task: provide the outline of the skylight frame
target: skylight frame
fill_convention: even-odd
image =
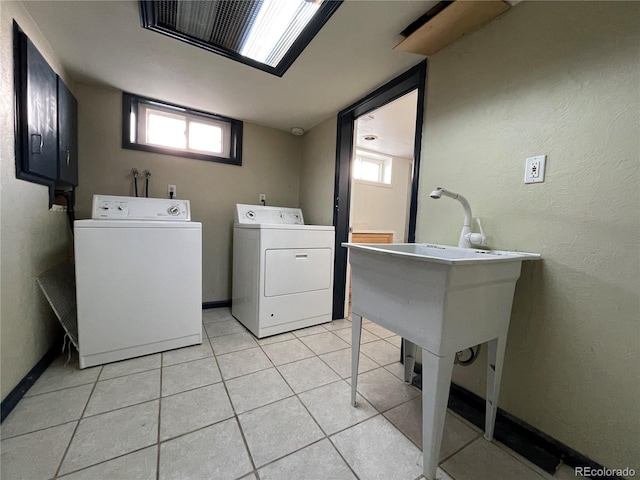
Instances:
[[[228,58],[277,76],[282,77],[342,3],[344,0],[324,0],[320,6],[317,12],[292,45],[288,51],[275,67],[260,62],[242,55],[238,52],[221,46],[209,43],[203,40],[159,24],[156,11],[156,0],[139,0],[141,26],[145,28]]]

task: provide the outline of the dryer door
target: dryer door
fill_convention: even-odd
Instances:
[[[265,252],[264,289],[264,297],[270,297],[294,294],[327,289],[331,288],[332,280],[332,253],[331,248],[313,248],[309,249],[269,249]]]

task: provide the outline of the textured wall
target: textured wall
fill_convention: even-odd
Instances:
[[[235,166],[122,148],[122,103],[120,91],[78,84],[76,89],[79,106],[79,182],[77,208],[78,218],[89,218],[93,194],[134,195],[133,184],[130,171],[133,166],[141,172],[147,168],[151,173],[149,197],[167,198],[167,184],[176,184],[177,197],[190,200],[193,220],[203,223],[203,301],[222,301],[231,299],[231,246],[235,207],[237,203],[258,204],[259,193],[266,193],[268,205],[298,206],[301,139],[286,132],[248,123],[244,123],[243,148],[243,166]],[[138,178],[139,194],[143,194],[143,179]]]
[[[54,315],[36,283],[36,277],[51,267],[69,258],[71,240],[67,224],[66,214],[62,211],[49,210],[49,196],[47,187],[16,179],[14,146],[13,29],[12,23],[14,18],[54,69],[64,78],[64,73],[54,52],[19,3],[2,1],[0,7],[0,102],[2,115],[0,119],[0,160],[1,164],[0,215],[0,241],[1,257],[0,270],[1,394],[2,400],[42,357],[53,343],[55,334],[59,332]]]
[[[492,247],[542,253],[543,261],[525,265],[517,288],[507,348],[500,407],[610,468],[629,466],[640,470],[639,370],[640,306],[639,296],[640,180],[640,2],[522,2],[491,24],[432,57],[429,64],[418,221],[418,241],[456,244],[463,215],[460,205],[451,199],[431,200],[428,193],[437,185],[467,195],[475,215],[481,216]],[[484,397],[484,361],[466,369],[455,367],[454,380]],[[523,185],[525,157],[548,154],[545,183]]]
[[[335,169],[337,116],[333,116],[307,132],[302,138],[302,147],[300,181],[300,205],[303,210],[306,223],[320,225],[333,225],[333,204]]]

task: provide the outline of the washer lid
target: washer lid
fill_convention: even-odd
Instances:
[[[303,216],[300,208],[280,207],[256,205],[236,204],[236,223],[243,224],[251,224],[255,225],[260,224],[291,225],[304,225]]]

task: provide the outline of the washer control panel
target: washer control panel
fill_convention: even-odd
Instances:
[[[93,195],[92,216],[93,219],[117,219],[140,220],[190,221],[190,203],[188,200],[176,199],[163,199],[140,197],[134,197],[99,195]]]
[[[249,224],[285,224],[304,225],[303,215],[300,208],[280,207],[256,205],[236,204],[236,223]]]

